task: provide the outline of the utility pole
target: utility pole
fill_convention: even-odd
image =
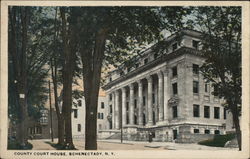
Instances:
[[[51,91],[50,80],[48,81],[49,85],[49,97],[50,111],[50,123],[51,127],[50,125],[51,135],[51,140],[53,143],[54,140],[53,135],[53,131],[52,118],[52,110],[51,97]]]

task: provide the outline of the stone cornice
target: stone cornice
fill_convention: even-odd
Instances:
[[[182,47],[173,52],[168,54],[164,54],[153,61],[151,61],[147,64],[140,67],[135,70],[132,71],[110,82],[102,87],[105,90],[110,89],[110,88],[118,83],[122,82],[135,76],[138,74],[150,69],[160,64],[168,61],[185,54],[190,54],[198,56],[202,57],[201,56],[200,51],[197,50],[192,48],[184,47]]]

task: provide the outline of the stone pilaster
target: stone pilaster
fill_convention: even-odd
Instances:
[[[112,129],[115,129],[115,94],[116,93],[112,92]]]
[[[130,97],[129,102],[130,100],[129,107],[129,123],[130,125],[134,125],[134,85],[132,84],[129,85],[130,91]]]
[[[127,121],[126,116],[126,89],[124,88],[122,88],[122,126],[125,126],[126,124],[126,119]]]
[[[140,81],[138,81],[138,116],[139,120],[138,121],[140,122],[138,122],[141,127],[143,124],[143,92],[142,94],[143,89],[142,82]]]
[[[147,76],[148,86],[148,121],[147,125],[149,126],[153,125],[153,115],[152,100],[152,83],[153,81],[151,76],[149,76],[148,78]]]
[[[161,72],[161,71],[157,73],[158,75],[158,97],[159,113],[159,121],[163,121],[164,117],[164,112],[163,97],[163,76]]]
[[[120,124],[119,117],[120,116],[119,113],[119,91],[117,91],[119,90],[115,91],[115,129],[119,129],[120,128]]]
[[[168,121],[168,101],[170,98],[170,92],[168,90],[170,89],[167,87],[170,87],[168,81],[168,77],[169,79],[168,74],[168,70],[166,69],[164,69],[163,72],[164,88],[164,113],[163,117],[164,115],[164,120],[167,121]]]

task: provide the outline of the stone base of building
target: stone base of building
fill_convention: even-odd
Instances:
[[[136,141],[149,141],[168,142],[189,143],[194,143],[205,140],[212,139],[214,136],[216,131],[216,134],[225,134],[225,131],[223,126],[206,125],[188,124],[171,124],[173,125],[168,124],[170,125],[160,126],[154,126],[150,127],[146,126],[144,127],[133,125],[128,125],[124,126],[122,131],[123,139],[123,140]],[[113,139],[120,139],[121,137],[121,130],[110,130],[109,134],[110,132],[112,135]],[[109,135],[103,135],[107,137],[106,139],[111,138],[106,136],[108,136]]]

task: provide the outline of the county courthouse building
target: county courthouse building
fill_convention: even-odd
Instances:
[[[217,88],[212,86],[211,82],[207,82],[199,71],[199,68],[203,63],[205,59],[201,57],[199,45],[201,33],[191,30],[184,30],[176,34],[174,34],[164,40],[165,46],[164,52],[160,54],[152,49],[154,46],[142,52],[135,60],[133,67],[128,67],[123,65],[108,73],[107,81],[104,87],[107,95],[108,109],[107,121],[108,127],[111,131],[119,133],[122,128],[123,139],[128,140],[148,140],[149,133],[153,135],[154,141],[195,142],[210,138],[216,134],[225,134],[227,130],[232,130],[232,123],[231,114],[228,113],[221,104],[223,101],[216,96]]]

